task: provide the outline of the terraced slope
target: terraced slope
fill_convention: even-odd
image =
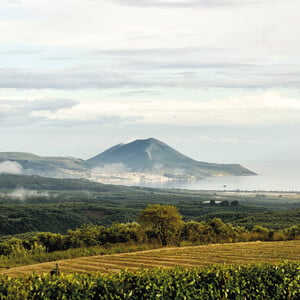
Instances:
[[[300,261],[300,241],[288,241],[286,242],[256,242],[228,244],[217,244],[176,248],[166,248],[146,251],[100,256],[95,256],[64,260],[54,262],[44,263],[2,270],[0,272],[12,276],[17,276],[25,274],[37,273],[40,274],[50,272],[53,268],[55,263],[59,263],[60,269],[63,273],[92,273],[96,272],[105,273],[113,273],[118,272],[123,269],[136,270],[142,268],[171,268],[177,266],[188,267],[203,266],[211,264],[234,264],[267,263],[277,263],[285,260],[294,261]]]

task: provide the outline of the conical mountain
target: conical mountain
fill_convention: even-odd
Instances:
[[[86,161],[91,167],[105,167],[108,165],[117,165],[122,166],[122,170],[126,170],[130,172],[146,172],[175,175],[183,175],[201,177],[205,176],[238,175],[253,175],[256,174],[237,164],[216,164],[196,161],[182,154],[161,141],[150,137],[149,139],[137,140],[127,144],[118,144],[98,155]]]

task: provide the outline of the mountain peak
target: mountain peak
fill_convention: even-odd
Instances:
[[[151,143],[163,143],[159,140],[151,137],[150,138],[143,140]],[[141,141],[143,141],[142,139]]]
[[[137,139],[128,144],[134,143],[137,144],[146,144],[144,145],[148,144],[146,145],[151,144],[164,144],[164,143],[157,139],[150,137],[151,138],[143,139]]]
[[[146,139],[139,139],[126,144],[119,144],[110,148],[102,153],[86,161],[91,167],[104,167],[107,165],[118,165],[130,172],[138,172],[155,173],[175,175],[184,175],[201,177],[205,176],[236,175],[253,175],[253,173],[239,165],[213,164],[194,160],[184,155],[157,139],[151,137]]]

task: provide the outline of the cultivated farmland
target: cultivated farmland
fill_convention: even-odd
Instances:
[[[280,242],[255,242],[222,244],[214,244],[198,246],[171,248],[167,248],[129,253],[85,257],[58,261],[60,269],[63,273],[116,273],[123,269],[126,269],[134,271],[143,268],[171,268],[176,266],[187,267],[191,267],[204,266],[212,264],[232,264],[236,265],[258,263],[268,263],[273,264],[288,260],[289,261],[300,261],[300,241],[284,241]],[[0,273],[6,274],[10,276],[16,276],[34,273],[38,274],[49,273],[53,268],[56,262],[44,263],[1,270]]]

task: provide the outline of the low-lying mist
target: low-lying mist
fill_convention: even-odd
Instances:
[[[100,167],[98,167],[91,169],[91,173],[120,173],[127,172],[129,171],[126,165],[122,163],[113,163],[111,164],[106,164]]]
[[[5,197],[23,202],[29,199],[36,198],[49,198],[50,196],[51,195],[47,192],[42,192],[34,190],[29,190],[25,189],[22,187],[16,189],[11,192],[5,193],[0,193],[1,198],[2,197]]]
[[[23,167],[19,163],[12,161],[7,160],[5,161],[0,162],[0,174],[10,174],[19,175],[23,173]]]

